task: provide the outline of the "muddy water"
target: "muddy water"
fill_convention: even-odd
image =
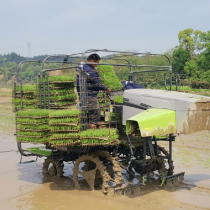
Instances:
[[[0,125],[0,191],[0,209],[5,210],[9,209],[34,210],[49,210],[53,209],[57,210],[78,209],[92,210],[99,209],[105,210],[144,209],[148,210],[157,209],[163,210],[168,209],[176,210],[183,209],[210,209],[210,135],[208,132],[200,133],[190,136],[186,136],[178,137],[173,148],[173,153],[175,164],[175,172],[186,171],[185,183],[178,187],[174,188],[167,188],[156,185],[151,187],[149,184],[141,189],[140,194],[132,198],[128,196],[114,197],[102,195],[100,191],[75,190],[73,186],[72,177],[72,165],[65,164],[65,177],[58,179],[47,176],[43,176],[41,169],[44,158],[39,159],[35,162],[24,164],[19,164],[20,156],[17,152],[14,133],[14,128],[11,120],[14,116],[11,111],[10,103],[11,99],[5,98],[0,98]],[[33,160],[33,157],[28,158],[24,157],[22,161]],[[3,114],[11,117],[1,117]]]

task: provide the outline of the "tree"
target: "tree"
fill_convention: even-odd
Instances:
[[[173,72],[181,74],[184,74],[184,67],[186,62],[190,60],[190,53],[189,51],[184,49],[180,47],[176,49],[173,52],[172,66]]]
[[[209,70],[205,72],[201,75],[201,79],[208,82],[210,85],[210,70]]]
[[[199,30],[194,30],[190,28],[184,30],[179,32],[178,37],[180,45],[181,48],[185,48],[184,49],[189,51],[190,52],[191,60],[195,54],[195,50],[200,50],[200,34],[203,33]]]
[[[200,46],[199,44],[200,49],[205,49],[209,47],[210,45],[210,31],[206,31],[208,32],[202,32],[200,35]]]
[[[185,63],[184,71],[191,80],[199,80],[200,76],[200,73],[197,61],[194,59],[195,60],[191,60]]]

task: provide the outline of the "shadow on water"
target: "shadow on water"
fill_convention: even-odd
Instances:
[[[203,181],[209,179],[210,179],[210,175],[202,174],[192,174],[188,175],[185,175],[185,180],[187,181],[194,182]]]

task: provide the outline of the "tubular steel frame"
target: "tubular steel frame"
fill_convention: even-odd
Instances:
[[[80,83],[80,99],[82,111],[82,115],[81,118],[83,126],[83,130],[87,129],[86,128],[87,122],[87,110],[85,109],[86,105],[87,97],[87,76],[83,70],[83,65],[88,63],[89,64],[105,65],[116,66],[124,66],[130,68],[130,74],[129,79],[132,80],[133,74],[146,72],[150,72],[169,71],[170,73],[170,90],[172,90],[172,69],[170,59],[165,55],[158,54],[142,53],[118,51],[106,50],[107,49],[101,50],[92,49],[86,51],[82,53],[73,54],[69,55],[55,55],[46,57],[43,61],[39,60],[33,61],[25,61],[20,63],[17,68],[17,81],[19,81],[19,69],[22,64],[26,62],[33,62],[42,63],[43,92],[44,100],[44,109],[46,109],[46,95],[48,95],[48,107],[50,110],[50,101],[49,78],[47,72],[51,71],[68,69],[73,68],[77,68],[78,63],[74,62],[67,62],[67,64],[71,64],[69,66],[50,69],[45,69],[45,63],[64,63],[55,61],[57,62],[48,61],[51,59],[62,58],[66,59],[73,58],[77,58],[81,59],[80,63],[81,71],[79,75]],[[138,56],[138,55],[145,56],[162,56],[166,58],[169,62],[169,66],[147,65],[135,65],[130,63],[128,59],[123,58],[121,57],[131,56],[133,55]],[[101,57],[101,59],[110,60],[119,60],[127,62],[128,64],[99,63],[91,63],[84,61],[85,57],[85,53],[86,54],[96,52],[117,53],[121,54],[110,57]],[[148,142],[146,138],[143,145],[143,155],[144,153],[143,165],[146,165],[146,150]],[[42,108],[42,104],[41,79],[41,75],[39,75],[38,80],[39,88],[40,104],[40,108]],[[172,150],[171,152],[172,144],[171,137],[170,135],[169,148],[169,159],[172,160]],[[134,154],[134,151],[133,151],[129,136],[127,136],[131,155],[131,158]],[[144,68],[153,67],[154,70],[149,69],[138,71],[132,71],[136,67]],[[47,92],[45,86],[45,78],[47,75]],[[165,87],[166,85],[166,78],[165,80]],[[21,82],[21,88],[22,84]],[[22,87],[21,91],[22,92]]]

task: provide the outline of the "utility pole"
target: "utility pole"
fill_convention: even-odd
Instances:
[[[28,52],[28,60],[30,56],[31,58],[31,43],[27,42]]]

